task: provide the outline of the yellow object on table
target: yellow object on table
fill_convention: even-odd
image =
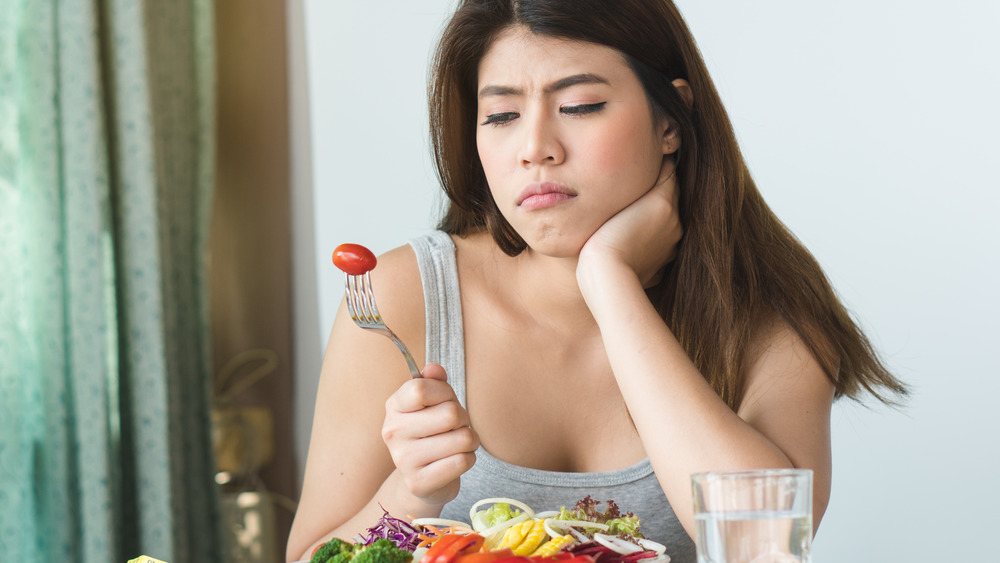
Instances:
[[[128,563],[166,563],[162,561],[145,555],[143,555],[136,558],[128,561]]]

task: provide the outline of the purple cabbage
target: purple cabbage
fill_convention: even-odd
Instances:
[[[356,538],[359,545],[370,545],[380,539],[386,539],[390,541],[399,549],[411,552],[415,551],[421,540],[418,536],[423,531],[409,523],[389,515],[388,511],[383,508],[384,514],[380,520],[364,534]]]
[[[596,542],[589,542],[570,546],[563,550],[576,555],[585,555],[589,556],[597,563],[635,563],[644,559],[649,559],[658,557],[657,552],[648,550],[626,555],[622,555],[611,549]]]

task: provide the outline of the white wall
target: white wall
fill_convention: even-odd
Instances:
[[[815,561],[982,561],[991,558],[982,552],[998,521],[995,507],[1000,501],[1000,412],[992,404],[1000,393],[1000,298],[1000,231],[994,216],[1000,205],[1000,109],[1000,6],[992,0],[969,0],[947,4],[927,1],[847,0],[835,3],[794,0],[678,0],[725,100],[754,175],[771,206],[816,255],[844,299],[897,374],[914,387],[914,396],[904,412],[840,402],[834,410],[834,496],[815,543]],[[308,83],[300,73],[292,85],[309,94],[311,135],[299,124],[298,141],[311,145],[312,164],[296,162],[313,175],[313,217],[301,220],[296,239],[314,245],[315,264],[296,264],[296,276],[317,280],[318,297],[298,295],[298,311],[319,310],[318,320],[303,313],[295,328],[311,341],[325,343],[342,290],[341,278],[328,262],[335,245],[355,240],[380,253],[433,226],[440,202],[427,144],[424,80],[432,47],[452,0],[400,0],[383,2],[295,0],[304,3]],[[318,375],[313,367],[297,373],[299,450],[302,460],[311,420],[312,397]],[[322,351],[302,346],[297,366],[315,365]]]

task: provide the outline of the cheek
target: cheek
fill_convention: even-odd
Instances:
[[[662,153],[651,133],[648,122],[640,124],[621,124],[622,126],[610,127],[595,135],[593,142],[589,143],[584,157],[592,173],[624,182],[633,182],[650,187],[658,174],[662,161]]]
[[[504,151],[502,144],[481,135],[477,136],[477,150],[480,162],[482,166],[487,179],[492,186],[495,181],[499,181],[505,172],[508,166],[508,159]]]

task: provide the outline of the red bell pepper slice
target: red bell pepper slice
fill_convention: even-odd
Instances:
[[[461,554],[470,554],[478,552],[482,547],[486,539],[478,534],[446,534],[439,539],[431,546],[421,559],[419,563],[451,563]]]
[[[475,552],[468,552],[460,554],[458,558],[453,561],[453,563],[494,563],[507,558],[514,557],[513,552],[510,548],[506,548],[497,551]]]
[[[544,558],[538,558],[526,556],[513,555],[513,552],[506,557],[496,560],[492,563],[538,563],[544,560]]]
[[[595,563],[595,558],[589,555],[573,555],[569,558],[564,558],[560,557],[558,560],[559,563]]]

